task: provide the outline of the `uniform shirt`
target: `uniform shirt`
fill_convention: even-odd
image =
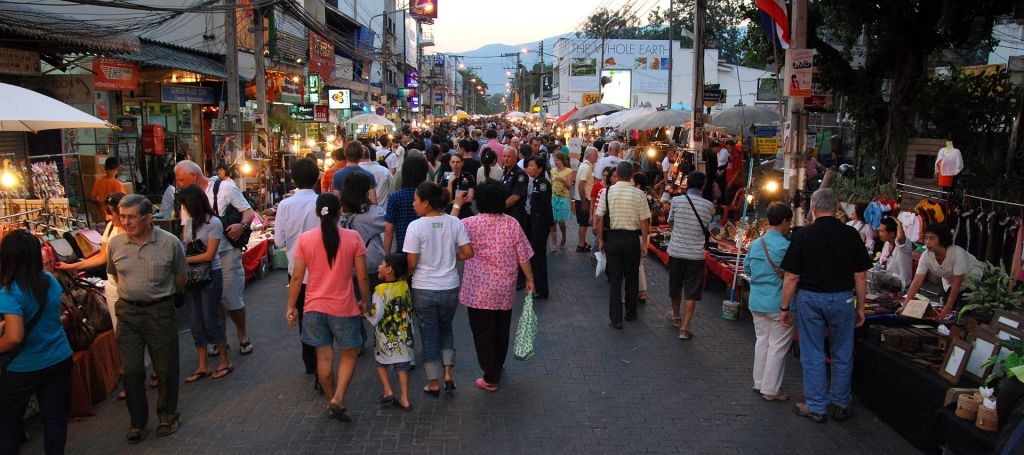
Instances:
[[[206,194],[213,209],[218,217],[222,217],[225,213],[229,205],[233,207],[240,212],[251,209],[250,205],[236,185],[230,181],[222,181],[217,192],[217,201],[214,200],[214,188],[219,178],[213,177],[209,181],[206,191]],[[233,247],[228,240],[220,243],[218,250],[218,254],[232,249]],[[183,223],[187,221],[183,216]]]
[[[472,176],[476,177],[478,169],[483,166],[479,160],[471,158],[464,158],[463,168],[463,172],[468,172]]]
[[[581,195],[587,195],[589,198],[590,191],[594,183],[593,165],[588,161],[584,160],[580,165],[576,177],[576,183],[573,190],[573,200],[582,200]]]
[[[299,236],[303,233],[321,226],[315,210],[317,195],[312,189],[299,189],[291,196],[281,201],[277,209],[274,227],[275,248],[285,248],[288,262],[288,274],[292,273],[294,266],[295,251]],[[303,282],[306,283],[307,274]]]
[[[684,196],[675,196],[671,201],[667,222],[673,226],[667,253],[671,257],[693,260],[703,260],[705,239],[704,230],[709,224],[714,211],[714,204],[702,197],[700,191],[695,189],[686,191],[690,201]],[[700,222],[695,215],[694,208],[699,215]],[[693,208],[689,205],[692,200]]]
[[[531,178],[528,187],[527,210],[534,228],[533,232],[547,231],[553,223],[552,201],[551,203],[553,186],[544,173],[540,173],[537,178]]]
[[[525,213],[525,206],[528,190],[528,176],[518,165],[504,171],[502,183],[506,193],[506,196],[519,195],[521,199],[512,206],[507,208],[505,212],[514,215],[517,213]]]
[[[107,247],[108,256],[107,273],[116,277],[119,298],[123,300],[143,302],[163,300],[172,297],[176,291],[176,277],[188,273],[189,267],[186,261],[182,242],[172,234],[154,226],[149,238],[140,244],[130,239],[126,233],[120,234],[112,238]]]
[[[7,368],[10,372],[31,372],[45,369],[71,357],[73,353],[60,320],[62,288],[50,273],[43,271],[49,282],[46,298],[46,308],[36,324],[23,340],[21,352],[11,361]],[[16,282],[12,282],[9,287],[0,288],[0,315],[9,314],[21,316],[23,320],[24,330],[28,330],[28,324],[40,309],[41,305],[30,291],[26,292]]]
[[[605,221],[604,225],[606,230],[625,230],[630,231],[639,230],[641,221],[652,218],[645,194],[629,182],[621,181],[616,183],[606,190],[604,195],[598,203],[595,214],[604,217]],[[603,200],[606,196],[607,201]]]
[[[751,244],[743,265],[744,271],[750,279],[749,308],[752,311],[767,313],[779,313],[781,305],[783,281],[766,258],[770,257],[777,268],[781,263],[791,242],[781,233],[770,228],[761,238],[754,240]],[[769,257],[765,255],[765,249],[762,243],[767,246]]]
[[[800,276],[798,288],[813,292],[829,293],[853,290],[855,285],[854,274],[870,269],[872,264],[860,236],[854,228],[845,225],[833,216],[822,216],[809,226],[802,228],[793,235],[792,242],[780,266],[783,270]]]

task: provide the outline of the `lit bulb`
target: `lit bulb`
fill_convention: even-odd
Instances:
[[[241,167],[241,172],[246,175],[251,175],[253,171],[253,168],[251,164],[247,162],[244,162]]]
[[[312,138],[308,138],[305,143],[307,147],[313,147],[316,143],[314,139]]]
[[[753,199],[754,199],[754,195],[750,194],[749,193],[746,197],[747,204],[748,203],[752,203]]]
[[[6,188],[11,188],[17,185],[18,181],[17,177],[9,171],[4,171],[2,175],[0,175],[0,185]]]
[[[775,181],[769,181],[764,187],[766,191],[770,192],[774,192],[778,190],[778,183]]]
[[[335,148],[334,144],[332,143],[328,143],[324,145],[327,152],[333,152]]]
[[[648,157],[653,158],[655,158],[657,153],[657,151],[654,147],[650,147],[647,152]]]

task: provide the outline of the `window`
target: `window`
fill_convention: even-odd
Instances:
[[[935,169],[936,155],[923,154],[919,154],[915,156],[914,173],[914,178],[921,179],[931,179],[935,178]]]

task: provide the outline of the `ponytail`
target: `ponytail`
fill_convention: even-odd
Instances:
[[[333,262],[340,244],[340,236],[338,232],[337,218],[340,210],[340,201],[334,193],[328,192],[319,195],[316,202],[316,213],[321,221],[321,226],[322,240],[328,261],[329,268],[333,266]]]

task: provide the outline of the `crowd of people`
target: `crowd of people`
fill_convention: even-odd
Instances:
[[[576,252],[602,255],[608,287],[609,326],[620,331],[649,297],[642,258],[647,254],[652,223],[671,225],[668,317],[682,341],[695,337],[692,321],[704,287],[704,253],[717,203],[744,185],[738,181],[743,160],[731,142],[708,152],[708,173],[701,172],[674,152],[652,166],[641,147],[630,147],[624,138],[600,137],[572,149],[557,138],[499,122],[436,128],[432,133],[402,132],[395,138],[353,140],[333,152],[334,166],[322,172],[313,157],[298,158],[289,168],[294,190],[277,208],[273,241],[287,252],[289,279],[285,323],[296,330],[306,374],[315,375],[314,389],[323,395],[328,416],[350,422],[345,399],[360,354],[370,341],[381,388],[379,403],[407,411],[413,408],[410,371],[420,365],[425,375],[424,396],[435,397],[456,390],[453,322],[459,305],[466,306],[480,373],[473,386],[491,393],[499,390],[509,347],[512,312],[519,289],[542,301],[550,296],[547,253],[566,249],[569,219],[578,223]],[[226,329],[229,318],[236,329],[239,355],[252,354],[254,346],[247,332],[241,250],[255,214],[237,186],[225,176],[207,178],[198,164],[183,160],[174,167],[175,197],[184,228],[181,240],[153,225],[154,206],[146,197],[116,193],[100,200],[110,216],[100,255],[83,263],[59,266],[68,272],[103,265],[109,277],[106,290],[124,366],[123,389],[130,415],[128,443],[145,440],[148,419],[146,352],[153,367],[148,385],[158,387],[156,436],[175,434],[181,421],[177,406],[180,381],[175,299],[182,294],[198,362],[183,382],[223,378],[234,371]],[[872,266],[857,230],[835,221],[836,196],[828,189],[815,192],[811,204],[817,222],[788,239],[793,212],[781,202],[767,207],[768,233],[753,243],[744,269],[751,280],[755,334],[753,388],[771,402],[790,398],[781,388],[785,353],[790,345],[796,307],[807,402],[796,405],[795,412],[816,421],[848,418],[853,326],[863,323],[864,271]],[[0,339],[0,354],[22,344],[25,348],[0,377],[0,453],[16,453],[21,439],[20,414],[32,392],[40,395],[48,454],[62,451],[67,415],[58,404],[66,399],[71,353],[58,321],[60,285],[42,267],[39,251],[19,243],[37,239],[9,233],[0,246],[0,303],[6,329]],[[831,389],[825,376],[824,331],[830,333]],[[395,371],[399,386],[392,386],[390,369]]]

